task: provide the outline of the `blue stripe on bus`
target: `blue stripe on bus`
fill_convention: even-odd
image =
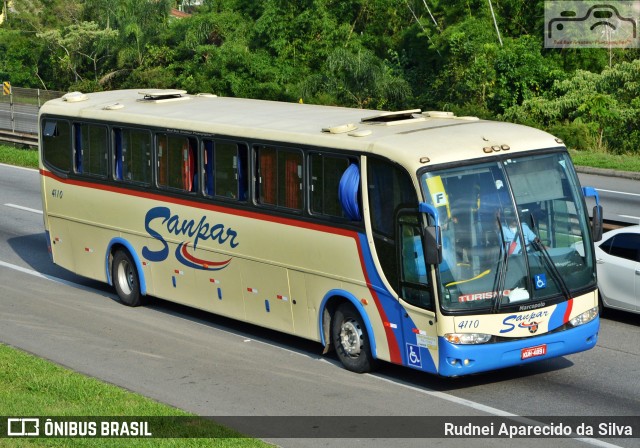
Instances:
[[[513,341],[488,344],[466,345],[455,345],[448,342],[443,337],[439,337],[439,351],[440,355],[439,374],[445,376],[456,376],[465,375],[520,365],[579,352],[593,348],[597,342],[600,322],[598,317],[593,321],[571,329]],[[525,360],[521,359],[523,349],[536,347],[546,345],[546,354],[541,356],[535,356]],[[469,360],[468,365],[464,365],[464,360]]]
[[[548,326],[548,331],[551,331],[565,324],[565,315],[569,304],[568,300],[557,305],[550,318]]]
[[[367,236],[358,232],[358,236],[360,243],[360,247],[362,252],[361,257],[364,263],[365,274],[367,277],[371,293],[377,295],[378,299],[378,303],[385,315],[380,317],[385,320],[389,326],[385,326],[385,332],[388,342],[391,362],[406,364],[406,357],[404,351],[400,348],[404,339],[402,333],[402,319],[404,315],[404,310],[397,300],[387,289],[377,271],[369,246]],[[390,325],[395,323],[395,328]]]
[[[109,260],[112,248],[114,244],[121,244],[128,250],[135,264],[137,269],[141,295],[147,295],[147,288],[144,273],[140,260],[133,246],[126,240],[117,236],[109,242],[105,256],[105,264],[107,283],[112,286],[113,286],[111,275],[111,268]]]

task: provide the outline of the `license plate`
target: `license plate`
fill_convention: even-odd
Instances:
[[[521,359],[524,360],[531,358],[545,355],[547,352],[547,347],[545,343],[541,345],[522,349],[521,352]]]

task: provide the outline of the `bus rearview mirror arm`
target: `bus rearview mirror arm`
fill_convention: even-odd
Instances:
[[[427,222],[433,222],[433,225],[427,225],[424,229],[423,239],[425,262],[431,265],[439,265],[442,260],[442,244],[441,229],[437,222],[439,222],[437,209],[431,205],[423,202],[419,204],[419,211],[432,219],[427,219]]]
[[[594,197],[596,204],[593,209],[592,216],[592,233],[594,241],[595,242],[602,240],[603,228],[603,208],[599,202],[599,196],[597,190],[593,187],[582,187],[583,195],[586,197]]]

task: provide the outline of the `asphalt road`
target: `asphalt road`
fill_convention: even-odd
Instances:
[[[208,416],[344,416],[386,416],[632,416],[640,418],[640,320],[637,315],[610,313],[602,322],[598,346],[591,351],[517,368],[512,368],[467,378],[444,379],[386,364],[375,374],[360,375],[345,371],[332,356],[321,356],[321,345],[157,300],[148,306],[134,309],[120,305],[110,287],[74,275],[50,263],[43,233],[38,173],[0,165],[0,342],[31,352],[78,371],[197,414]],[[380,446],[421,447],[434,445],[480,447],[490,444],[487,439],[342,439],[347,434],[337,432],[335,439],[268,439],[285,447]],[[607,446],[638,447],[638,439],[553,439],[554,446]],[[539,439],[491,440],[492,446],[538,446],[548,443]]]
[[[611,176],[607,176],[584,173],[579,174],[580,181],[583,186],[592,186],[596,188],[599,194],[600,200],[604,210],[604,219],[629,224],[640,224],[640,180]],[[589,198],[587,203],[590,208],[596,203]]]

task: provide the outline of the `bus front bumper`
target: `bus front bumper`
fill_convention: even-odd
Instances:
[[[576,353],[593,348],[597,343],[599,327],[599,316],[589,323],[567,330],[509,342],[503,342],[473,345],[456,345],[450,343],[442,337],[439,337],[439,374],[443,376],[461,376],[508,367],[515,366]]]

